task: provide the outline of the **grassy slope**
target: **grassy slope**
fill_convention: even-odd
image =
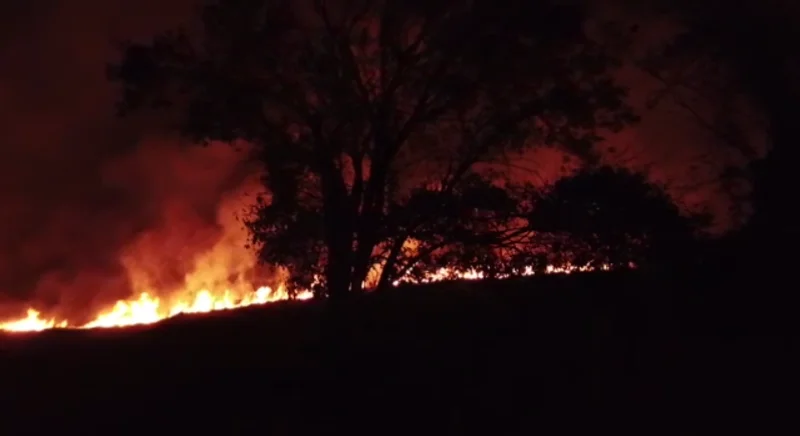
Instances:
[[[134,330],[87,332],[54,332],[28,337],[0,337],[0,434],[96,433],[119,434],[180,430],[182,434],[211,430],[228,434],[257,430],[265,434],[333,434],[365,431],[370,434],[531,434],[534,430],[591,427],[609,423],[648,427],[642,434],[675,434],[669,429],[682,428],[681,434],[710,434],[692,421],[738,416],[736,410],[776,413],[772,406],[753,409],[751,405],[762,404],[786,382],[782,371],[791,341],[785,330],[775,330],[774,317],[759,316],[757,306],[736,296],[765,284],[755,275],[722,278],[710,274],[682,276],[672,274],[608,273],[477,283],[428,285],[362,297],[334,310],[319,303],[290,303],[201,317],[188,317]]]

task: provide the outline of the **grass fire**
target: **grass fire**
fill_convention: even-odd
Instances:
[[[580,0],[22,0],[0,3],[0,196],[0,435],[102,434],[455,435],[587,434],[627,434],[775,434],[776,412],[794,412],[796,336],[797,301],[794,248],[800,239],[797,188],[800,49],[800,9],[796,1]],[[733,421],[756,416],[752,430]]]
[[[0,321],[0,330],[11,332],[33,332],[57,328],[63,329],[72,328],[84,329],[122,327],[145,324],[151,324],[181,314],[194,314],[233,309],[290,299],[310,299],[313,295],[309,290],[290,295],[281,283],[274,289],[268,286],[255,287],[251,284],[237,284],[217,289],[202,289],[194,291],[179,291],[172,295],[158,298],[157,293],[142,292],[137,298],[117,301],[110,309],[101,312],[86,324],[75,325],[66,320],[49,319],[33,308],[29,308],[24,318]],[[480,271],[457,271],[442,269],[416,282],[423,283],[431,283],[448,279],[477,280],[484,278]],[[581,272],[592,271],[593,267],[565,265],[560,267],[548,266],[544,271],[548,274],[568,274],[577,271]],[[534,275],[534,270],[530,268],[519,272],[520,277]],[[606,265],[598,269],[609,269]],[[193,282],[197,279],[191,279],[186,282]],[[395,284],[406,281],[402,279]]]

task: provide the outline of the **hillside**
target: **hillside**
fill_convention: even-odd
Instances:
[[[765,317],[755,300],[746,303],[743,297],[766,285],[755,272],[722,279],[722,275],[630,272],[548,276],[492,282],[451,283],[400,288],[384,294],[363,296],[336,308],[319,302],[290,302],[203,316],[179,317],[157,325],[121,330],[51,331],[40,334],[0,336],[0,435],[70,433],[136,434],[160,432],[237,434],[256,431],[266,434],[527,434],[615,425],[643,434],[710,434],[737,418],[782,413],[774,400],[789,386],[785,375],[793,342],[777,316]]]

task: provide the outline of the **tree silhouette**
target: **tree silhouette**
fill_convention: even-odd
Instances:
[[[408,211],[406,216],[424,221],[415,233],[415,248],[410,255],[401,251],[395,263],[397,269],[390,277],[407,277],[411,279],[422,279],[428,274],[444,268],[452,273],[470,268],[488,274],[504,272],[504,264],[510,259],[502,255],[529,237],[530,232],[520,215],[522,195],[525,191],[523,186],[506,186],[502,188],[490,184],[482,176],[470,175],[457,190],[444,198],[440,192],[418,189],[403,207]]]
[[[160,35],[147,44],[124,44],[121,62],[110,67],[110,78],[122,84],[121,113],[143,108],[172,108],[182,132],[194,141],[246,141],[253,144],[265,170],[264,183],[268,192],[259,199],[247,224],[262,260],[288,266],[296,286],[319,285],[320,291],[336,297],[359,291],[377,263],[383,265],[378,283],[385,287],[419,258],[454,240],[454,229],[460,229],[460,241],[502,236],[497,228],[472,239],[463,237],[496,212],[478,204],[468,208],[468,193],[504,178],[500,169],[510,153],[538,146],[557,146],[586,158],[603,130],[619,129],[635,119],[623,100],[625,92],[610,78],[615,62],[584,35],[582,9],[562,2],[524,1],[372,0],[311,1],[221,0],[204,6],[198,32],[178,31]]]
[[[553,253],[562,255],[562,261],[569,261],[577,265],[592,264],[610,264],[616,266],[626,266],[631,263],[638,265],[661,262],[672,262],[681,257],[687,257],[692,244],[701,229],[709,224],[709,217],[705,215],[683,216],[673,201],[660,187],[648,182],[642,174],[606,166],[596,169],[587,169],[560,180],[536,200],[529,218],[529,224],[534,231],[562,237],[553,239]]]

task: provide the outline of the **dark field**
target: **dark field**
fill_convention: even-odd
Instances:
[[[365,296],[334,308],[317,302],[281,304],[207,316],[178,318],[155,326],[118,331],[54,331],[39,335],[0,336],[0,435],[35,434],[278,434],[571,434],[606,431],[642,434],[777,434],[773,429],[789,430],[783,417],[795,410],[794,364],[795,338],[790,322],[797,308],[789,278],[747,270],[731,273],[614,273],[540,277],[498,282],[437,284]]]

